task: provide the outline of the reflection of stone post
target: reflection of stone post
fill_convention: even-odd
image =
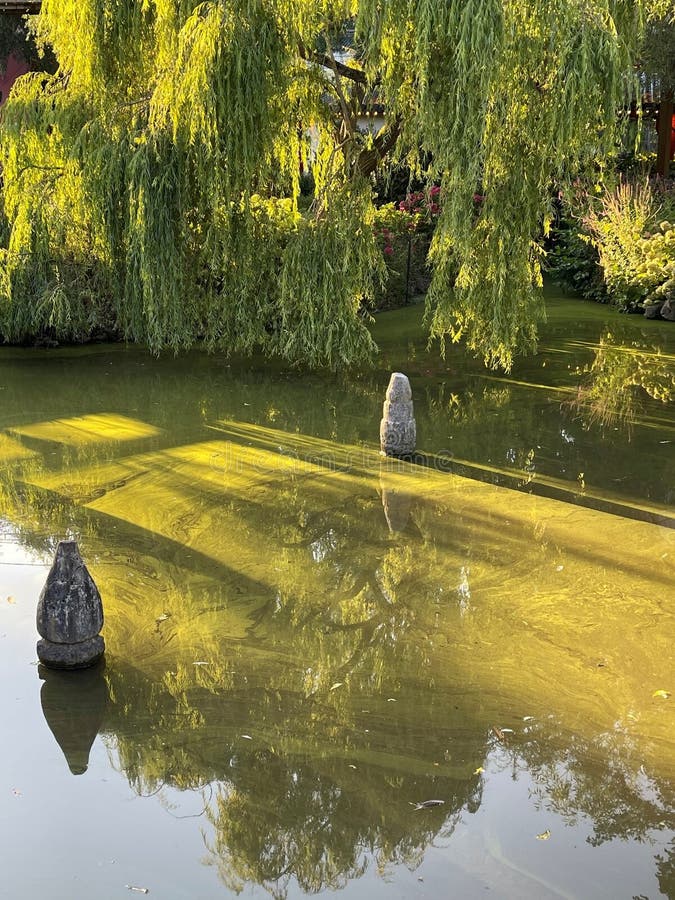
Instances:
[[[380,438],[381,450],[385,455],[400,458],[410,456],[415,452],[416,440],[416,426],[413,411],[412,394],[410,384],[406,375],[394,372],[391,376],[383,406],[383,415],[380,425]]]
[[[80,673],[74,678],[66,672],[53,671],[39,666],[39,676],[44,682],[41,691],[41,703],[46,722],[64,754],[71,772],[75,775],[83,774],[87,770],[91,748],[104,720],[108,698],[108,689],[103,673],[103,664]]]
[[[381,494],[383,507],[385,516],[390,532],[395,533],[404,531],[407,525],[412,507],[413,499],[413,495],[401,491],[395,488],[388,487],[381,481]]]
[[[42,638],[37,645],[38,658],[49,667],[65,669],[82,668],[92,665],[102,656],[105,648],[104,641],[99,632],[103,625],[103,612],[100,594],[81,557],[76,541],[63,541],[58,544],[54,561],[39,599],[37,611],[37,629]]]

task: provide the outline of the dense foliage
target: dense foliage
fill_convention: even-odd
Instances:
[[[549,256],[549,267],[557,280],[588,298],[612,303],[625,310],[641,309],[645,303],[675,302],[675,189],[667,183],[659,182],[653,184],[643,179],[596,187],[598,193],[586,190],[579,185],[566,201],[555,236],[555,245]]]
[[[369,357],[374,348],[364,316],[384,271],[375,229],[371,177],[382,166],[404,162],[429,185],[440,185],[440,212],[429,256],[433,267],[428,316],[432,337],[464,339],[490,365],[510,366],[514,351],[533,345],[541,312],[539,242],[550,221],[550,184],[612,145],[617,108],[630,90],[630,75],[647,17],[669,7],[661,0],[476,0],[441,4],[435,0],[169,0],[45,0],[35,28],[39,42],[53,47],[60,67],[54,76],[29,75],[16,87],[3,115],[0,147],[8,237],[1,262],[0,329],[7,340],[19,340],[46,327],[66,338],[113,326],[128,338],[178,350],[202,339],[208,347],[248,351],[255,346],[272,355],[336,367]],[[386,106],[388,123],[377,135],[358,130],[358,115],[375,96]],[[347,63],[335,58],[336,37],[347,20],[355,20],[358,51]],[[316,193],[306,214],[297,214],[300,166],[311,159]],[[273,235],[279,214],[294,221],[281,240]]]
[[[675,227],[666,219],[655,221],[660,210],[648,185],[622,184],[612,193],[605,197],[598,212],[592,211],[588,218],[587,225],[598,252],[606,286],[613,301],[629,309],[645,301],[675,298]]]

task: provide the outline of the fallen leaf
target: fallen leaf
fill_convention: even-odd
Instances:
[[[480,766],[475,770],[473,774],[476,775],[480,774],[484,772],[484,767]]]
[[[655,691],[652,695],[653,698],[658,698],[667,699],[671,696],[670,692],[666,690],[661,689]]]
[[[427,809],[437,807],[445,804],[445,801],[441,800],[433,799],[414,804],[410,804],[417,810]]]
[[[543,832],[536,835],[536,839],[544,841],[549,839],[551,835],[551,831],[547,829],[547,830]]]
[[[492,726],[492,731],[497,738],[501,742],[505,742],[506,737],[503,731],[495,726]]]

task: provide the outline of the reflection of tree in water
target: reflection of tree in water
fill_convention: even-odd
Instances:
[[[574,825],[584,816],[592,825],[594,834],[587,840],[595,846],[616,838],[642,840],[649,831],[675,826],[674,814],[675,784],[662,778],[656,779],[650,776],[641,763],[639,749],[626,728],[619,727],[614,731],[590,739],[568,731],[554,718],[541,723],[531,722],[521,737],[512,742],[511,761],[525,769],[539,787],[534,796],[538,805],[550,809],[560,815],[566,823]]]
[[[670,898],[675,896],[675,839],[672,840],[666,854],[657,854],[656,858],[656,871],[661,893]]]
[[[582,370],[585,380],[579,387],[573,407],[589,425],[598,423],[606,427],[622,424],[631,427],[650,399],[669,404],[675,397],[675,367],[673,358],[662,353],[657,346],[633,340],[628,343],[616,339],[614,333],[608,329],[600,339],[593,361]]]
[[[385,700],[343,687],[307,697],[302,688],[303,670],[282,658],[265,660],[247,647],[234,651],[220,688],[207,667],[191,667],[157,685],[135,669],[110,667],[107,674],[113,699],[104,727],[113,758],[139,794],[151,794],[165,785],[184,790],[215,784],[217,790],[206,806],[213,833],[207,839],[209,858],[229,887],[239,889],[246,883],[261,883],[275,896],[283,896],[293,878],[307,892],[340,887],[375,863],[381,869],[401,863],[415,869],[435,836],[450,836],[462,811],[476,812],[481,800],[482,783],[470,767],[485,757],[487,735],[480,725],[467,722],[466,711],[450,713],[429,694],[393,707]],[[416,811],[412,804],[434,796],[446,801],[441,807]],[[457,764],[446,762],[446,756],[457,758]]]
[[[661,777],[653,777],[643,766],[639,744],[630,734],[630,728],[617,725],[614,731],[589,738],[567,730],[554,716],[540,722],[531,721],[520,735],[509,735],[509,746],[500,749],[504,768],[525,772],[535,785],[531,793],[536,808],[554,811],[569,827],[587,823],[593,828],[586,841],[594,847],[615,839],[649,842],[654,833],[675,828],[675,783]],[[670,853],[655,855],[657,878],[666,897],[675,896],[675,864],[671,845]]]
[[[462,809],[477,810],[483,785],[474,773],[485,755],[487,728],[466,708],[450,707],[434,689],[439,674],[434,664],[432,636],[439,616],[435,583],[428,570],[432,548],[422,555],[390,536],[377,495],[346,501],[319,512],[309,495],[290,482],[280,490],[278,519],[266,519],[268,565],[276,572],[276,590],[251,616],[254,632],[239,642],[200,631],[197,654],[208,666],[175,661],[156,685],[131,668],[109,672],[112,696],[120,698],[107,725],[117,762],[139,793],[149,794],[163,784],[194,789],[212,781],[220,785],[207,813],[215,831],[209,843],[212,859],[231,888],[250,882],[263,884],[280,897],[294,878],[306,892],[338,887],[363,873],[372,858],[381,868],[401,862],[414,868],[435,835],[450,833]],[[445,800],[445,806],[418,812],[410,805],[434,796]],[[434,587],[430,596],[418,589],[421,581]],[[187,614],[183,628],[185,637],[192,618]],[[135,699],[127,710],[122,701],[129,696]],[[141,709],[144,721],[133,723]]]
[[[480,803],[480,786],[439,778],[435,790],[446,798],[446,806],[419,812],[405,802],[415,784],[409,776],[388,776],[376,766],[361,766],[355,771],[328,759],[312,763],[311,759],[297,764],[270,754],[259,754],[235,787],[221,787],[209,815],[216,832],[209,849],[224,881],[236,891],[249,882],[263,884],[275,897],[283,897],[293,878],[307,894],[344,887],[347,881],[361,876],[373,863],[382,874],[391,866],[402,864],[413,870],[421,863],[427,846],[437,837],[450,837],[464,807],[474,811]]]

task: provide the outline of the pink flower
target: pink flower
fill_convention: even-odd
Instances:
[[[484,199],[484,195],[479,194],[474,192],[473,197],[473,201],[476,203],[482,203]]]
[[[388,245],[384,247],[384,253],[390,257],[393,253],[393,247],[390,245]]]
[[[429,207],[429,210],[432,215],[437,215],[440,211],[440,206],[436,203],[431,203]]]
[[[440,193],[440,187],[436,185],[435,185],[431,188],[430,193],[430,197],[435,198],[433,197],[437,197]]]

